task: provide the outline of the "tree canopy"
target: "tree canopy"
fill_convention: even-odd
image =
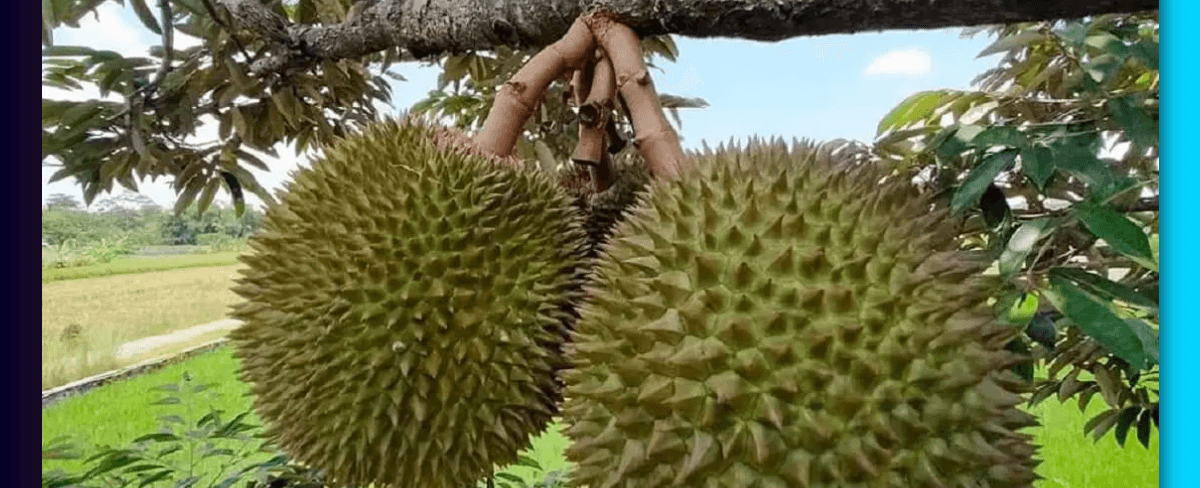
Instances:
[[[389,68],[398,61],[454,55],[446,60],[447,81],[457,72],[485,70],[502,77],[509,65],[488,67],[488,51],[514,60],[556,40],[582,11],[601,8],[615,12],[649,42],[668,34],[772,40],[798,36],[889,29],[961,26],[1158,9],[1156,0],[1065,0],[1005,3],[999,7],[992,0],[933,0],[929,2],[848,0],[754,2],[747,0],[693,0],[667,3],[638,0],[573,1],[559,0],[488,2],[477,0],[274,0],[127,0],[145,27],[162,38],[147,56],[127,56],[111,51],[53,44],[53,30],[60,26],[76,26],[83,17],[110,0],[48,0],[42,4],[43,84],[64,89],[95,87],[104,98],[80,101],[43,99],[43,161],[52,158],[62,165],[51,181],[72,177],[81,185],[86,203],[119,184],[134,191],[144,178],[170,177],[179,196],[176,211],[196,203],[202,212],[220,191],[227,191],[240,209],[247,191],[268,202],[273,198],[247,168],[269,169],[262,155],[276,156],[280,143],[292,145],[298,153],[319,145],[377,118],[380,106],[390,101]],[[488,81],[502,78],[471,76],[482,103],[473,109],[486,114]],[[197,143],[194,139],[199,124],[216,124],[220,140]],[[202,45],[180,49],[174,45],[177,31],[204,40]],[[554,152],[553,135],[526,131],[535,142],[523,148],[529,156],[540,139]],[[666,106],[700,106],[702,101],[663,97]],[[460,98],[449,98],[433,109],[453,113]],[[538,125],[561,114],[549,113]]]

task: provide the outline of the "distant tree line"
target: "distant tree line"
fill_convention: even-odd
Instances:
[[[42,240],[47,245],[58,246],[71,240],[78,244],[121,239],[127,246],[180,245],[212,244],[216,241],[245,238],[257,229],[262,219],[262,212],[249,207],[239,218],[233,208],[215,203],[202,214],[192,211],[185,211],[178,215],[161,207],[144,195],[133,193],[124,193],[100,200],[86,209],[75,197],[63,194],[51,194],[42,210]]]

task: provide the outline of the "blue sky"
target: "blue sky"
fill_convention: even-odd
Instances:
[[[800,38],[774,43],[726,39],[675,38],[681,54],[676,63],[659,62],[665,72],[652,71],[657,89],[664,93],[703,98],[710,104],[708,108],[681,110],[683,146],[696,149],[703,139],[713,145],[734,138],[740,140],[752,135],[819,139],[844,138],[868,141],[874,138],[876,125],[883,115],[908,96],[919,91],[944,88],[969,89],[971,79],[996,64],[996,57],[976,59],[976,55],[992,41],[985,35],[963,40],[958,28],[924,31],[898,31]],[[158,38],[140,24],[132,10],[109,2],[100,9],[99,21],[90,16],[76,29],[65,28],[55,31],[55,43],[115,50],[127,55],[143,55]],[[439,69],[412,63],[393,68],[408,79],[394,84],[393,105],[398,111],[409,107],[435,87]],[[278,148],[281,156],[270,173],[255,171],[261,183],[273,190],[283,183],[290,171],[308,160],[294,157],[291,148]],[[51,194],[65,193],[83,200],[78,185],[71,179],[47,184],[56,167],[42,167],[42,202]],[[174,204],[174,193],[166,180],[140,182],[140,191],[166,208]],[[82,99],[95,94],[43,89],[43,97]],[[208,140],[215,136],[215,127],[202,128],[197,140]],[[196,42],[185,38],[175,41],[185,46]]]

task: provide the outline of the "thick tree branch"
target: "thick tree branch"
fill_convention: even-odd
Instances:
[[[774,41],[796,37],[870,31],[956,27],[1073,18],[1112,13],[1129,13],[1158,10],[1158,0],[673,0],[360,0],[372,3],[341,25],[290,25],[256,0],[215,0],[232,14],[238,25],[280,45],[277,53],[252,67],[259,74],[305,65],[315,60],[355,58],[394,47],[404,48],[414,59],[473,50],[488,50],[500,45],[519,47],[545,47],[563,36],[577,16],[597,8],[610,11],[640,36],[672,34],[694,37],[721,37]]]

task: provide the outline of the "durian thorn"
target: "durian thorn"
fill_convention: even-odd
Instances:
[[[483,129],[474,137],[474,145],[481,151],[503,157],[511,154],[528,118],[544,97],[549,84],[572,70],[582,69],[594,56],[596,42],[585,22],[585,17],[580,17],[562,38],[539,52],[499,89],[491,111],[484,123]]]
[[[581,17],[593,34],[596,41],[611,60],[614,69],[616,85],[624,102],[628,104],[631,118],[635,130],[638,148],[653,176],[661,180],[672,180],[678,178],[684,168],[690,165],[682,150],[678,137],[667,121],[643,60],[639,39],[632,29],[621,23],[614,13],[598,11]]]

